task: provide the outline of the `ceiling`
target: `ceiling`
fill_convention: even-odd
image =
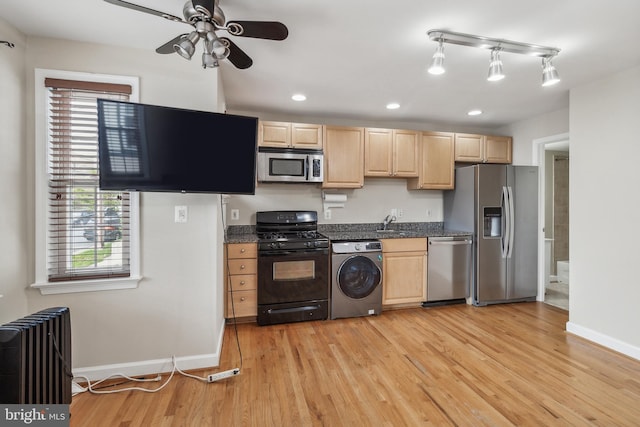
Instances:
[[[220,65],[228,110],[311,117],[338,117],[370,121],[446,123],[496,127],[567,107],[570,89],[640,64],[640,49],[635,45],[640,38],[640,3],[636,0],[616,0],[615,5],[601,1],[567,0],[512,1],[496,0],[457,0],[441,1],[423,0],[367,1],[219,0],[227,20],[277,20],[287,25],[290,35],[284,42],[231,37],[255,62],[251,68],[241,71],[226,61]],[[179,34],[190,31],[188,26],[96,0],[1,0],[0,16],[27,35],[52,37],[153,50]],[[537,58],[504,52],[502,56],[506,78],[498,83],[486,81],[490,54],[488,50],[445,44],[445,74],[438,76],[429,75],[426,70],[437,45],[425,35],[429,29],[442,29],[559,48],[561,53],[553,60],[562,80],[558,85],[541,88],[541,61]],[[182,17],[183,0],[128,0],[141,5]],[[200,45],[193,61],[184,61],[184,67],[200,67]],[[293,93],[305,93],[307,101],[297,103],[290,98]],[[388,102],[399,102],[400,108],[391,111],[384,108]],[[465,115],[471,109],[482,109],[484,114],[472,117]]]

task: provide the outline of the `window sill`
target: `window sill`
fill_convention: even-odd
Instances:
[[[47,295],[73,293],[128,289],[134,289],[138,287],[138,283],[142,280],[142,276],[132,276],[134,277],[107,279],[72,281],[60,282],[51,282],[35,283],[31,285],[31,288],[39,289],[42,295]]]

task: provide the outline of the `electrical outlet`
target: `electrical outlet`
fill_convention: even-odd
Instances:
[[[431,217],[432,213],[433,212],[429,209],[427,209],[426,214],[427,217]]]
[[[398,213],[397,217],[399,218],[402,218],[403,217],[403,213],[404,213],[402,208],[398,209]]]
[[[186,223],[188,220],[188,207],[186,206],[175,206],[175,219],[174,219],[176,223]]]
[[[324,212],[324,219],[326,220],[330,220],[331,218],[331,210],[329,209],[325,209]]]
[[[398,210],[396,208],[392,208],[394,209],[391,209],[391,216],[393,216],[397,217],[398,215]]]
[[[231,220],[239,220],[239,210],[237,209],[232,209],[231,212]]]
[[[231,377],[236,376],[240,374],[240,370],[239,368],[235,368],[235,369],[225,371],[214,374],[212,374],[208,375],[207,379],[209,383],[224,379]]]

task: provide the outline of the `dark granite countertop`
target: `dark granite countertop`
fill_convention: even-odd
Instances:
[[[333,241],[377,240],[391,238],[419,238],[461,236],[467,236],[471,233],[452,230],[445,230],[443,222],[427,222],[423,223],[392,223],[388,228],[395,231],[391,232],[377,232],[383,225],[375,223],[353,224],[318,224],[318,231],[326,236]],[[255,226],[247,225],[242,226],[229,226],[227,232],[225,240],[226,243],[246,243],[257,242],[257,236],[255,232]]]

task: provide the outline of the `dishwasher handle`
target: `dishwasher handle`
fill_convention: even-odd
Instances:
[[[448,246],[461,245],[468,245],[472,244],[472,240],[469,238],[455,238],[452,237],[448,238],[441,238],[429,239],[429,245],[444,245]]]

